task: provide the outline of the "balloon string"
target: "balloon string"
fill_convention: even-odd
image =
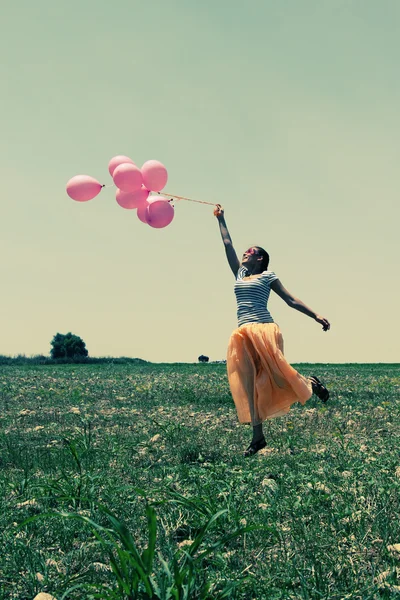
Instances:
[[[163,194],[172,198],[179,200],[189,201],[193,202],[200,203],[212,206],[214,206],[217,204],[204,201],[197,200],[185,197],[175,195],[165,192],[158,192],[158,194]],[[103,188],[115,187],[115,184],[111,184],[107,185],[103,184],[102,187]]]
[[[163,194],[167,196],[169,196],[178,200],[192,201],[193,202],[200,203],[212,206],[215,206],[215,203],[212,203],[204,201],[197,200],[185,197],[174,195],[167,192],[160,192]]]

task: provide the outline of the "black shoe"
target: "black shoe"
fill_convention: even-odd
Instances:
[[[266,442],[265,438],[262,439],[256,442],[251,442],[251,443],[245,451],[244,453],[244,457],[248,457],[252,456],[265,447],[266,447]]]
[[[311,377],[313,392],[324,404],[328,401],[330,395],[328,390],[316,376],[312,375]]]

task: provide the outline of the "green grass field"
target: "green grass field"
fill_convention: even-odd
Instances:
[[[81,598],[234,599],[367,599],[400,597],[400,365],[300,365],[296,368],[305,375],[316,373],[331,388],[331,400],[324,406],[314,397],[305,406],[295,405],[287,416],[265,423],[267,447],[251,459],[241,457],[251,438],[251,427],[238,424],[227,381],[225,365],[102,365],[0,366],[0,599],[32,600],[40,590],[52,594],[57,600]]]

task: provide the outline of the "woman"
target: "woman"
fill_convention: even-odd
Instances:
[[[241,264],[237,256],[225,221],[223,208],[218,204],[213,212],[217,218],[229,265],[236,278],[235,289],[237,304],[238,328],[232,333],[229,343],[227,357],[227,368],[230,387],[240,422],[253,424],[253,439],[243,455],[250,457],[266,446],[262,425],[264,420],[287,413],[293,403],[298,401],[304,404],[314,393],[325,403],[329,397],[329,392],[316,376],[312,376],[308,379],[299,374],[286,360],[283,355],[283,339],[279,328],[274,322],[267,308],[267,303],[271,289],[281,297],[288,305],[312,318],[322,325],[323,332],[331,329],[328,320],[320,316],[286,290],[274,272],[268,270],[269,256],[265,250],[257,246],[249,248],[243,255]]]

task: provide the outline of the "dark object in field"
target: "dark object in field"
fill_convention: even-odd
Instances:
[[[51,359],[68,358],[79,358],[77,357],[86,358],[88,355],[88,351],[86,348],[85,342],[79,337],[70,332],[66,334],[57,333],[51,342]]]
[[[328,390],[322,383],[315,375],[311,376],[312,383],[313,393],[319,397],[324,404],[328,401],[330,395]]]
[[[200,355],[198,358],[198,361],[203,363],[208,362],[209,362],[209,357],[204,355]]]

